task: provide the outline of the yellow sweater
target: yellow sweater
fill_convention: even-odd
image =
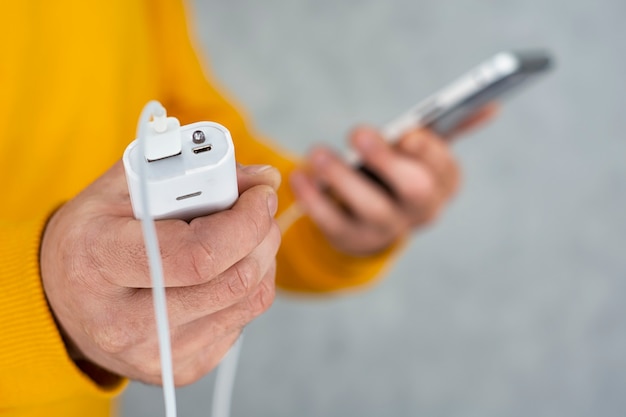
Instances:
[[[189,37],[184,6],[177,0],[112,0],[97,2],[70,0],[45,1],[21,0],[4,3],[0,14],[0,171],[3,197],[0,206],[0,415],[23,416],[103,416],[111,414],[112,400],[122,389],[123,383],[113,387],[100,387],[80,371],[69,358],[46,302],[38,271],[38,249],[45,222],[55,208],[75,195],[119,159],[127,145],[133,138],[140,108],[150,99],[159,99],[171,115],[179,118],[182,124],[203,120],[218,121],[229,128],[235,142],[237,159],[244,164],[268,163],[278,167],[285,177],[297,161],[249,130],[240,114],[211,83]],[[330,247],[309,219],[302,218],[286,232],[278,258],[277,281],[282,288],[308,292],[329,292],[360,285],[372,280],[384,266],[389,253],[367,258],[354,258],[337,252]],[[294,200],[286,184],[279,191],[280,211]]]

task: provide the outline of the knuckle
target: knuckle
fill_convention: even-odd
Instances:
[[[128,331],[126,331],[125,327],[117,325],[108,325],[104,326],[96,326],[97,331],[91,333],[92,340],[99,350],[107,354],[114,355],[118,355],[128,350],[134,344],[135,340]]]
[[[235,298],[241,298],[247,295],[258,280],[259,271],[258,270],[258,265],[250,258],[246,258],[233,266],[233,273],[227,283],[228,289],[231,296]]]
[[[150,349],[150,350],[143,352],[141,356],[135,363],[136,370],[140,373],[142,379],[150,381],[161,381],[161,364],[159,355],[158,350],[154,349]]]
[[[269,212],[267,208],[267,204],[264,199],[261,206],[258,210],[247,212],[246,217],[245,225],[251,232],[252,241],[257,244],[263,241],[269,230],[271,222],[271,217],[269,216]]]
[[[215,267],[216,264],[215,253],[210,246],[195,244],[189,244],[187,248],[185,249],[186,255],[182,256],[184,263],[191,265],[193,273],[187,275],[189,280],[188,284],[195,284],[206,281],[209,278],[217,274]],[[181,263],[181,258],[178,258],[176,262],[179,264]]]
[[[138,348],[145,345],[149,342],[151,333],[155,327],[151,324],[154,319],[149,309],[148,314],[144,314],[143,310],[128,311],[126,316],[120,314],[116,307],[112,307],[105,311],[89,324],[85,324],[88,328],[87,333],[96,347],[101,351],[111,356],[124,357],[128,357]]]
[[[269,309],[273,303],[275,298],[275,286],[273,278],[272,280],[264,280],[260,283],[258,287],[258,291],[252,296],[248,299],[249,306],[249,310],[253,318],[260,315]]]
[[[244,209],[233,215],[242,216],[235,219],[240,225],[240,230],[254,230],[258,243],[262,240],[267,233],[272,217],[269,212],[267,200],[269,194],[276,193],[271,186],[262,184],[254,187],[244,193],[247,198],[245,201],[249,202],[245,204]]]

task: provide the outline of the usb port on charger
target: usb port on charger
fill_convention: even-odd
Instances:
[[[198,154],[204,152],[210,151],[212,148],[212,144],[208,144],[206,145],[200,146],[193,148],[192,149],[192,150],[194,154]]]

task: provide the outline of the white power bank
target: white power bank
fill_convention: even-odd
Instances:
[[[138,140],[133,141],[124,152],[123,160],[135,218],[142,218],[143,214],[139,203],[140,187],[139,164],[145,164],[148,188],[150,216],[156,220],[163,219],[182,219],[188,221],[194,218],[229,208],[238,199],[238,191],[234,147],[230,133],[224,126],[213,122],[200,122],[178,127],[176,118],[168,119],[167,131],[160,133],[155,128],[154,122],[150,122],[146,140],[146,155],[142,155]]]

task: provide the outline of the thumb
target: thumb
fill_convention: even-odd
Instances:
[[[459,136],[467,134],[490,121],[497,115],[500,109],[500,105],[495,102],[487,104],[470,115],[458,125],[449,136],[453,139]]]
[[[259,185],[268,185],[275,190],[277,190],[281,182],[281,174],[277,169],[269,165],[247,165],[237,164],[237,173],[239,192],[241,193],[252,187]]]

